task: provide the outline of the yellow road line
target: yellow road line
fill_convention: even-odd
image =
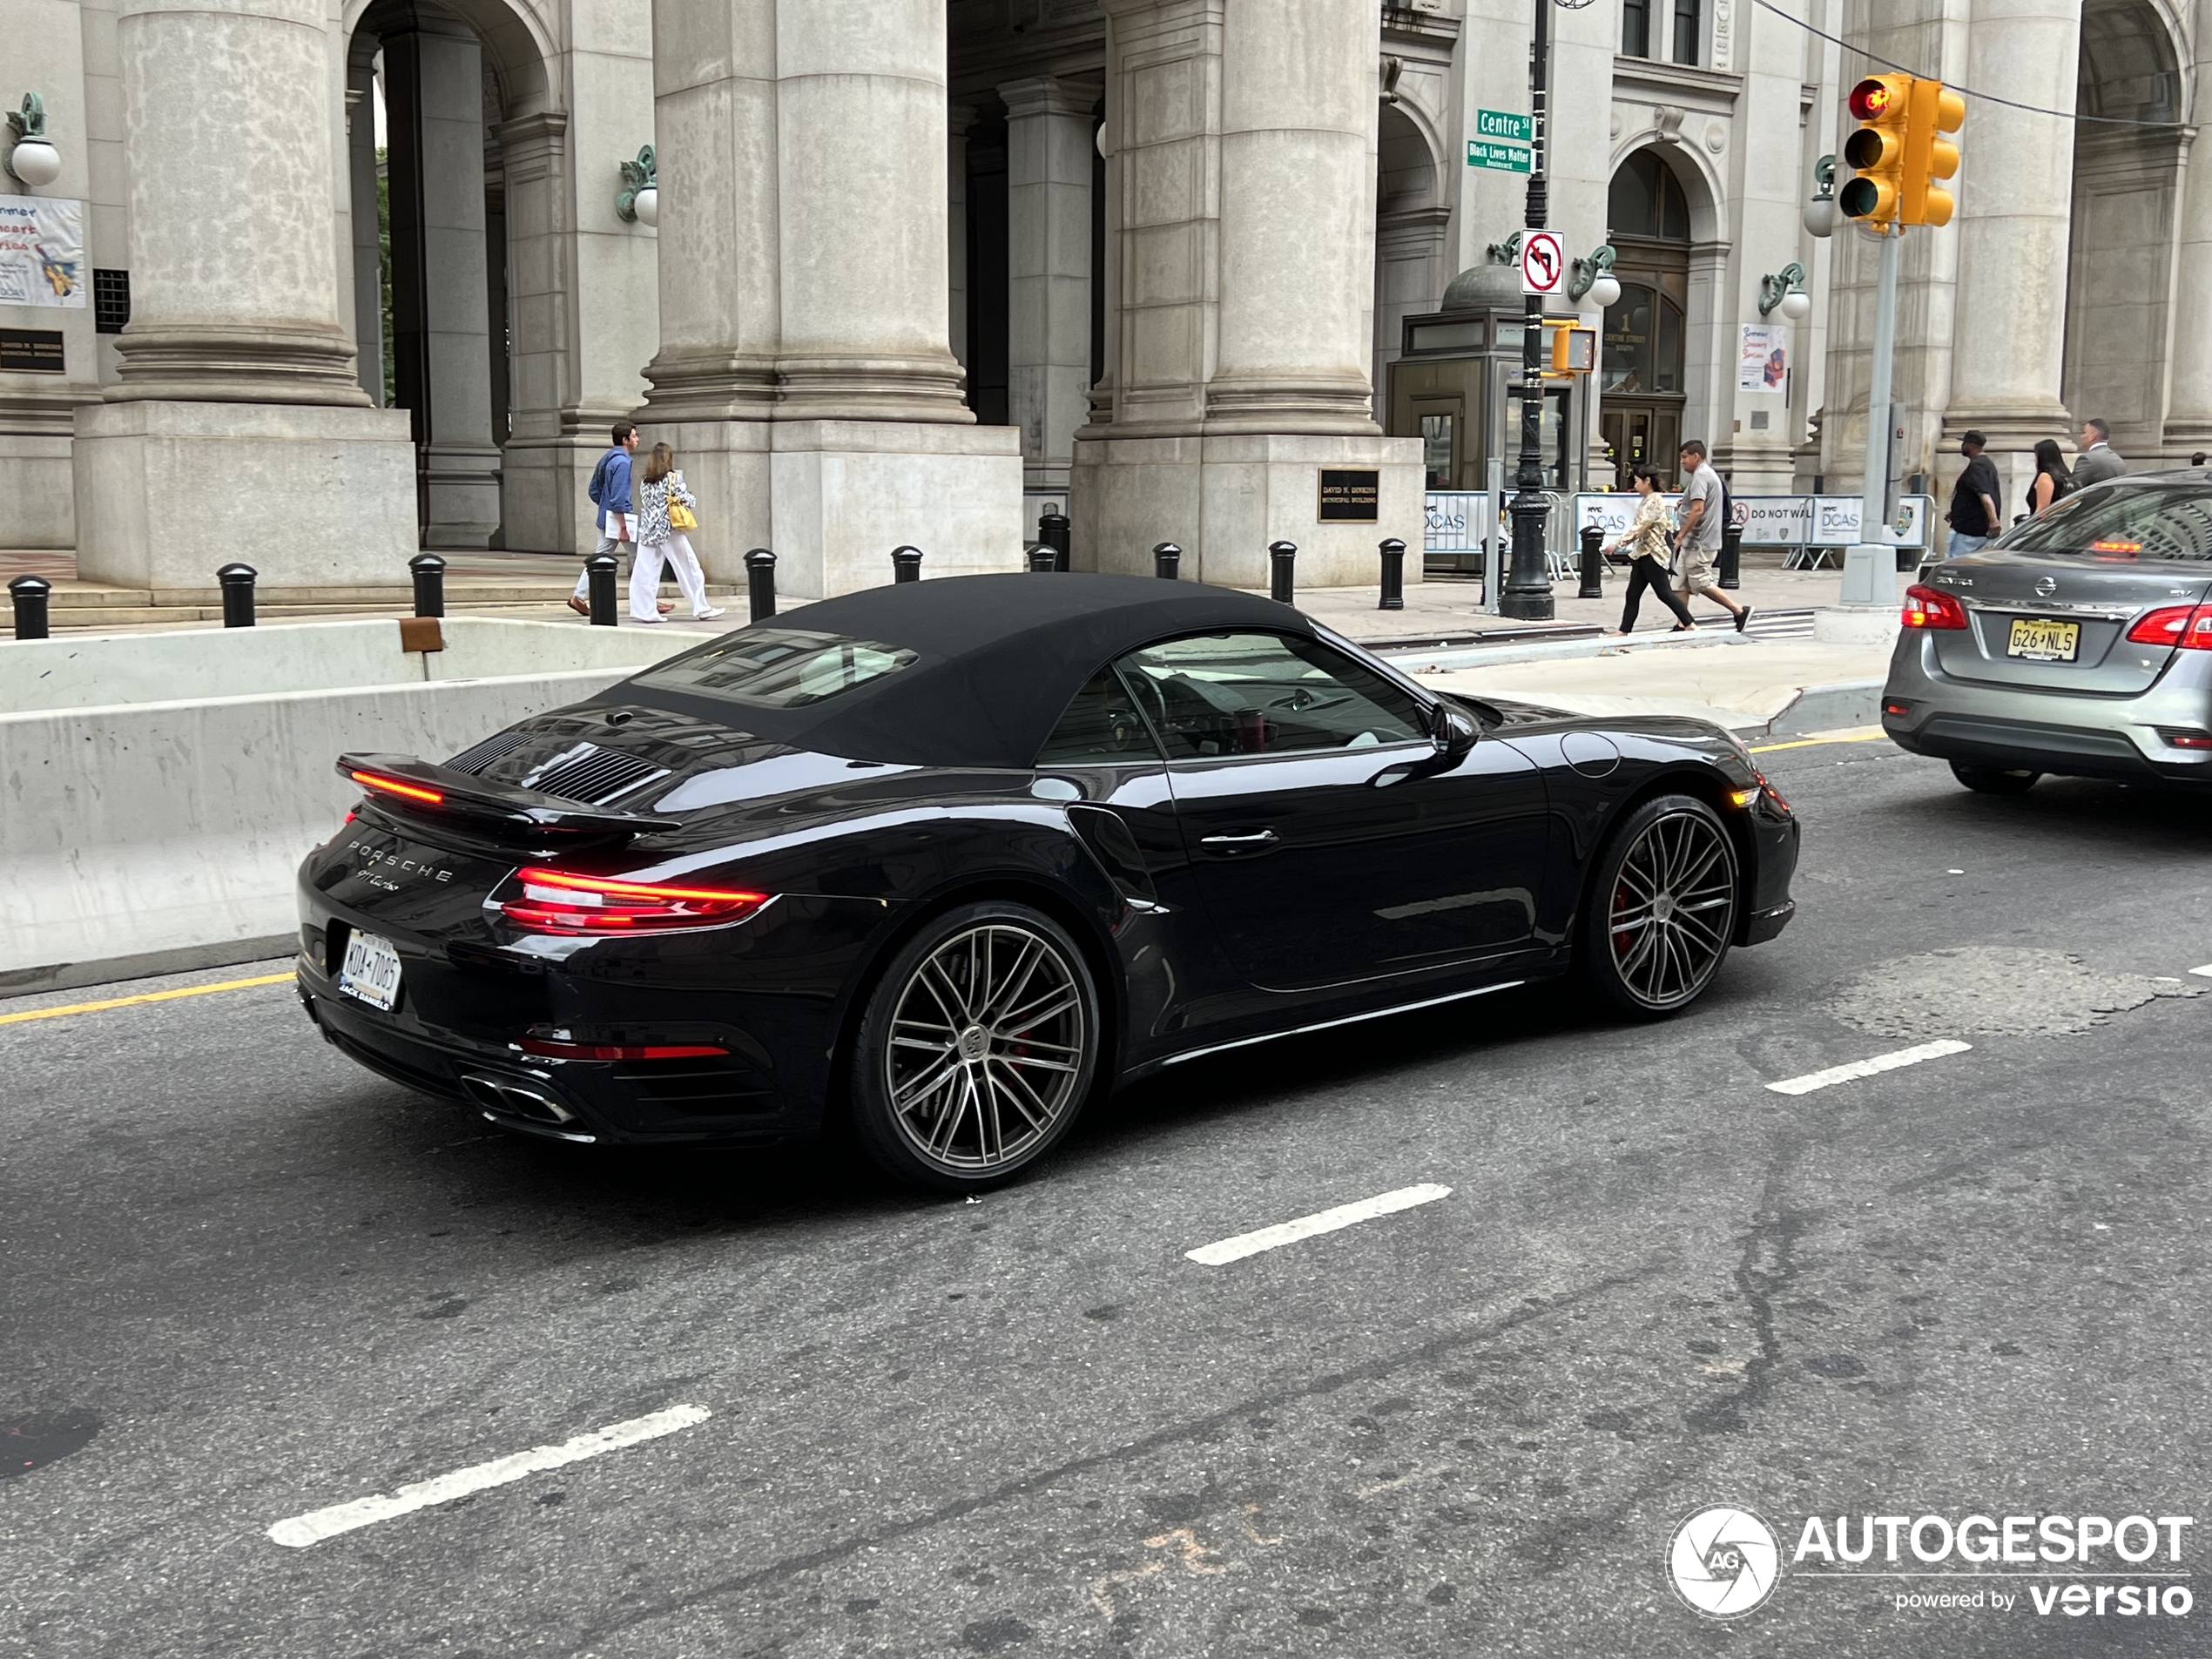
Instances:
[[[1888,734],[1879,726],[1861,729],[1843,733],[1750,746],[1750,752],[1757,753],[1831,744],[1863,742],[1882,738]]]
[[[138,1004],[156,1002],[237,989],[289,982],[295,976],[288,972],[181,988],[136,995],[125,997],[10,1014],[0,1014],[0,1025],[81,1015]]]

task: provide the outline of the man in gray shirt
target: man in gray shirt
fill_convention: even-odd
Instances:
[[[1706,447],[1701,440],[1690,439],[1682,443],[1679,459],[1684,483],[1677,509],[1680,524],[1672,572],[1674,588],[1682,596],[1696,594],[1710,598],[1733,614],[1737,631],[1743,632],[1752,613],[1752,607],[1737,604],[1716,583],[1715,564],[1722,543],[1724,491],[1721,481],[1709,463]]]
[[[2109,425],[2103,419],[2093,418],[2084,420],[2080,436],[2080,452],[2072,470],[2076,489],[2124,475],[2126,469],[2125,462],[2108,446]]]

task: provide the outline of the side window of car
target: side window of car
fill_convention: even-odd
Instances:
[[[1160,755],[1128,689],[1111,666],[1100,670],[1076,694],[1035,758],[1039,766],[1126,764],[1157,760]]]
[[[1145,648],[1119,659],[1123,678],[1139,697],[1171,760],[1240,754],[1305,752],[1422,741],[1426,734],[1420,705],[1410,694],[1331,646],[1306,638],[1254,633],[1198,635]]]

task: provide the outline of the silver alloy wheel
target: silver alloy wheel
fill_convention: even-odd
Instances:
[[[921,960],[900,993],[885,1053],[886,1083],[894,1123],[915,1152],[938,1165],[972,1173],[1001,1168],[1021,1161],[1073,1106],[1090,1037],[1076,970],[1054,940],[1018,924],[995,921],[955,934]]]
[[[1736,896],[1735,864],[1723,829],[1704,814],[1678,810],[1656,818],[1628,849],[1615,876],[1608,921],[1608,937],[1617,976],[1630,993],[1653,1009],[1677,1006],[1696,995],[1715,971],[1732,930]]]

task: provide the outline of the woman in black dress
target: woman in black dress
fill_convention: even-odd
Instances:
[[[2060,448],[2054,440],[2046,439],[2037,442],[2033,450],[2038,468],[2027,490],[2027,503],[2030,516],[2039,514],[2073,489],[2072,475],[2063,462]]]

